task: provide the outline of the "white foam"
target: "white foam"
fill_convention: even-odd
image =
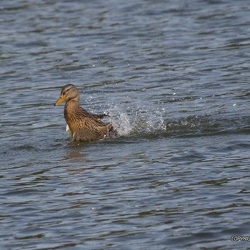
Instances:
[[[152,111],[148,110],[144,107],[130,108],[130,107],[124,110],[117,106],[112,106],[109,111],[112,122],[119,135],[126,136],[132,134],[148,133],[152,133],[165,130],[166,128],[164,121],[163,115],[165,110],[157,111]]]
[[[131,123],[130,118],[126,112],[122,110],[118,107],[117,106],[113,106],[110,110],[109,112],[112,119],[112,123],[117,131],[119,135],[124,136],[125,136],[131,133],[132,131],[132,127]]]

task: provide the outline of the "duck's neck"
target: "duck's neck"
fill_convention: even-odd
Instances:
[[[67,122],[67,118],[71,117],[69,116],[74,116],[74,115],[77,111],[79,108],[79,100],[73,99],[71,99],[67,101],[65,105],[64,111],[64,115]]]

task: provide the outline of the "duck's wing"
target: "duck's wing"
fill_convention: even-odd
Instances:
[[[108,116],[109,118],[109,113],[107,112],[102,113],[104,114],[97,114],[89,113],[91,116],[97,119],[103,119],[103,118]]]
[[[89,112],[84,109],[80,107],[78,111],[80,113],[77,116],[79,117],[79,121],[80,120],[89,127],[89,126],[98,127],[100,126],[101,127],[108,125],[110,123],[106,123],[100,120],[106,116],[108,116],[108,113],[98,114],[89,113]]]

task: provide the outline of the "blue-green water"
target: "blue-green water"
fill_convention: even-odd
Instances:
[[[250,137],[249,98],[250,10],[248,1],[170,1],[11,1],[3,0],[0,5],[0,58],[1,62],[0,73],[1,84],[0,93],[1,180],[0,193],[0,249],[224,249],[248,249],[250,243],[245,241],[231,241],[231,236],[250,236],[249,225],[249,195]],[[61,87],[70,82],[75,84],[81,92],[81,105],[88,110],[97,113],[108,111],[120,135],[117,139],[89,143],[71,143],[65,132],[65,122],[63,116],[63,105],[56,107],[52,106],[60,94]]]

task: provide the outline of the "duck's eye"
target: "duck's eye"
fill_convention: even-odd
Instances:
[[[71,89],[67,89],[64,91],[64,95],[65,94]]]

